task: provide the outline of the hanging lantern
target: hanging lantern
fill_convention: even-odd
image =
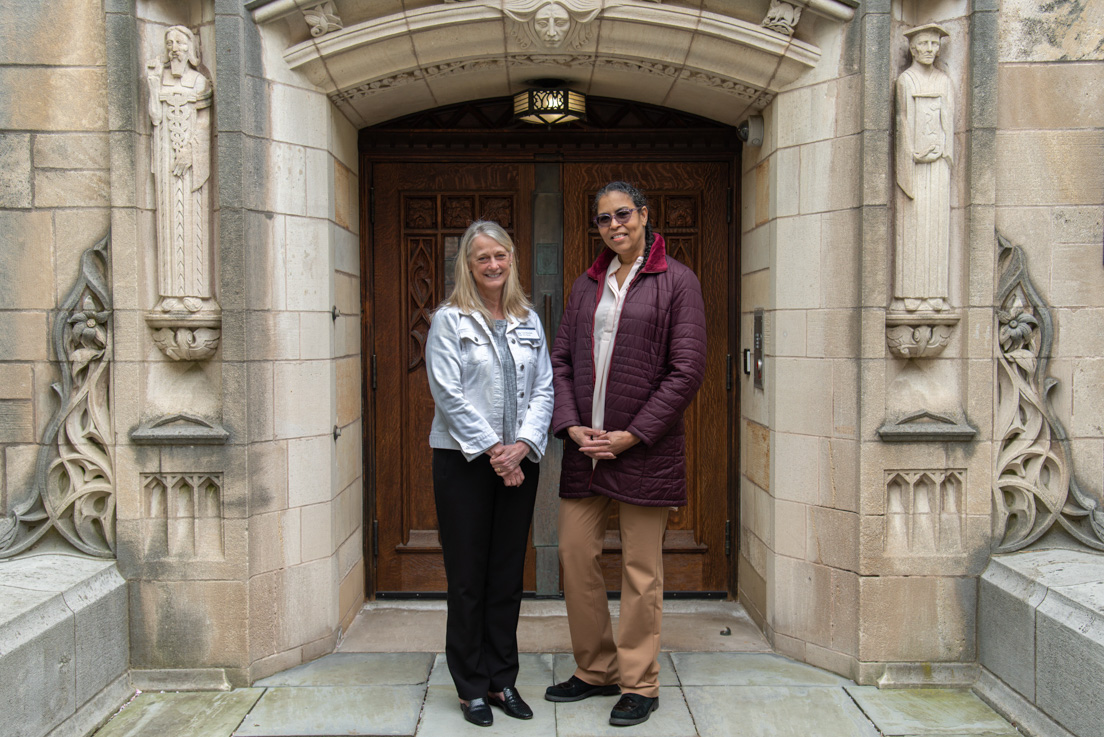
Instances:
[[[529,89],[514,95],[514,118],[526,122],[551,126],[555,124],[572,122],[586,119],[586,97],[581,93],[566,89]]]

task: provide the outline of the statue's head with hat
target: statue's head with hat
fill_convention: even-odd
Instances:
[[[950,35],[944,28],[935,23],[924,24],[904,32],[904,36],[909,40],[909,46],[913,62],[928,66],[933,64],[939,51],[942,39]]]

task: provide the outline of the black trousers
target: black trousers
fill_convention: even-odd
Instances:
[[[448,587],[446,641],[446,659],[460,699],[469,700],[515,685],[518,669],[517,626],[522,598],[524,561],[539,476],[539,466],[526,459],[520,463],[525,479],[520,487],[505,487],[485,454],[468,463],[459,450],[433,449],[433,478],[437,515]]]

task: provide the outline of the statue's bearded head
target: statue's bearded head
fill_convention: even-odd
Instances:
[[[941,35],[935,31],[922,31],[912,36],[909,46],[913,61],[930,67],[934,62],[939,52],[941,43]]]
[[[537,34],[546,45],[554,48],[560,46],[566,38],[571,26],[571,17],[567,10],[560,5],[549,3],[538,10],[533,18],[534,28]]]
[[[177,77],[182,76],[189,65],[198,67],[198,52],[195,37],[191,30],[183,26],[173,26],[165,32],[165,61],[169,64],[172,74]]]

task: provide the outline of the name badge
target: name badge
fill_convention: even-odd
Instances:
[[[539,341],[541,337],[541,331],[534,327],[530,326],[522,326],[515,329],[515,333],[518,340],[531,343]]]

